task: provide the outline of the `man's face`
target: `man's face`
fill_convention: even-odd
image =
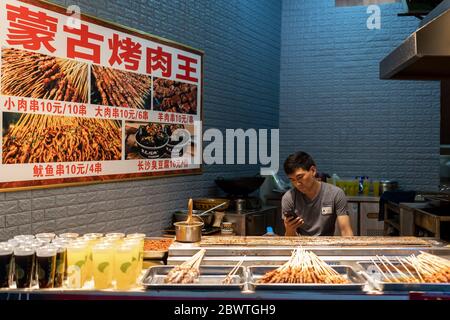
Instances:
[[[313,187],[315,179],[316,171],[316,170],[315,166],[311,166],[310,170],[305,170],[301,168],[296,170],[296,171],[289,175],[288,176],[293,186],[299,191],[303,193],[309,190]]]

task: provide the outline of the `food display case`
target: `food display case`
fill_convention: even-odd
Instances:
[[[4,289],[0,290],[1,298],[16,299],[25,292],[27,299],[68,299],[72,298],[83,299],[97,299],[124,297],[143,299],[197,298],[202,299],[316,299],[378,300],[389,299],[405,300],[410,299],[412,292],[432,293],[442,298],[449,297],[450,283],[416,283],[386,282],[371,263],[381,257],[394,264],[398,259],[426,253],[445,259],[450,259],[450,245],[443,241],[432,238],[400,237],[213,237],[202,237],[202,241],[195,243],[181,243],[174,241],[168,247],[166,265],[157,265],[144,270],[139,281],[139,286],[128,291],[106,290],[76,290],[58,289],[28,290]],[[297,248],[311,252],[343,278],[345,282],[336,284],[324,283],[261,283],[260,279],[267,273],[278,268],[287,262]],[[171,270],[196,255],[200,250],[205,252],[199,268],[199,277],[195,282],[186,284],[180,283],[168,283],[163,280]],[[231,282],[224,285],[223,280],[237,263],[241,263]]]

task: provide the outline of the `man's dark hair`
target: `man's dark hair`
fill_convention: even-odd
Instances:
[[[294,173],[297,169],[302,169],[308,171],[312,166],[316,166],[316,165],[314,161],[310,155],[304,152],[300,151],[297,152],[288,156],[284,163],[284,170],[287,175]]]

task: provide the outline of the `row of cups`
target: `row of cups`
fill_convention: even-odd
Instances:
[[[74,288],[83,288],[88,283],[93,283],[96,289],[113,289],[126,290],[136,285],[137,279],[142,272],[143,252],[145,234],[135,233],[137,234],[110,233],[105,235],[98,233],[91,233],[80,236],[75,233],[67,233],[57,236],[53,233],[44,233],[35,235],[19,235],[5,242],[0,242],[0,288],[28,288],[32,287],[47,288],[61,287]]]

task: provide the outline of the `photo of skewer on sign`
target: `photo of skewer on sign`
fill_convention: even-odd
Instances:
[[[62,101],[84,103],[88,103],[88,64],[73,60],[55,57],[38,53],[12,48],[2,48],[1,87],[1,94],[5,95]]]
[[[139,74],[96,65],[93,65],[91,71],[91,103],[100,105],[121,107],[141,109],[151,109],[151,78],[148,76]]]
[[[3,164],[36,163],[91,161],[120,160],[122,143],[120,121],[87,118],[54,116],[35,114],[26,114],[3,112]]]

